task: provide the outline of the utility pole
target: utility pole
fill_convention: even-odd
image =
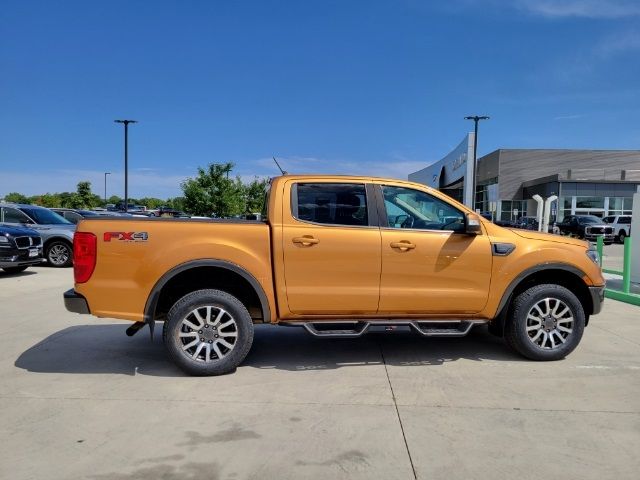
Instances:
[[[115,120],[115,123],[119,123],[124,124],[124,147],[125,169],[125,178],[124,201],[124,211],[126,212],[128,209],[128,125],[131,123],[139,123],[134,120]]]
[[[105,207],[106,209],[107,199],[107,175],[109,175],[112,173],[110,172],[104,172],[104,197]]]
[[[476,176],[477,156],[478,134],[478,123],[482,120],[486,120],[490,118],[489,116],[467,116],[463,118],[466,120],[474,120],[474,142],[472,178],[471,180],[472,196],[472,200],[471,207],[475,212],[476,196]]]

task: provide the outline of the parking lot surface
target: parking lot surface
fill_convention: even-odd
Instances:
[[[555,479],[637,479],[640,464],[640,308],[607,299],[602,314],[593,318],[578,349],[564,361],[537,364],[520,358],[482,327],[460,339],[424,339],[404,330],[371,334],[359,339],[315,339],[300,329],[258,325],[251,353],[236,373],[222,377],[186,378],[165,356],[159,328],[152,343],[146,328],[130,339],[124,332],[129,323],[72,314],[63,309],[62,292],[72,286],[72,270],[37,267],[15,276],[0,274],[0,295],[3,334],[0,340],[0,478],[23,479],[335,479]]]

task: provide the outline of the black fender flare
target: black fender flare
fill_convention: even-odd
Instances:
[[[231,262],[214,259],[201,259],[189,261],[178,265],[167,272],[156,282],[149,295],[146,302],[144,312],[144,323],[149,325],[152,337],[155,323],[153,314],[157,306],[162,288],[173,278],[177,275],[192,268],[205,267],[213,267],[225,269],[235,273],[247,280],[258,296],[260,303],[264,321],[269,322],[271,317],[269,302],[267,297],[261,285],[252,274],[243,268]]]
[[[548,270],[562,270],[570,273],[576,275],[579,279],[583,279],[587,275],[581,270],[573,265],[559,262],[557,263],[546,263],[537,265],[529,268],[523,271],[512,280],[503,294],[495,314],[494,318],[498,318],[507,304],[511,296],[520,283],[533,274]]]

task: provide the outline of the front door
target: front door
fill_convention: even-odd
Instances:
[[[305,315],[375,314],[378,304],[381,263],[380,256],[380,231],[371,211],[373,204],[363,183],[313,183],[294,183],[291,187],[292,212],[283,212],[287,218],[283,226],[283,241],[284,263],[287,303],[291,313]]]
[[[424,192],[404,187],[382,186],[386,217],[386,228],[382,227],[382,266],[379,313],[397,316],[404,314],[457,314],[476,313],[483,309],[487,301],[491,276],[492,258],[490,242],[486,235],[468,235],[464,234],[465,218],[464,213],[448,203]]]

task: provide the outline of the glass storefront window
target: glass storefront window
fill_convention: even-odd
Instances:
[[[576,197],[576,208],[586,208],[599,209],[604,208],[604,197]]]

